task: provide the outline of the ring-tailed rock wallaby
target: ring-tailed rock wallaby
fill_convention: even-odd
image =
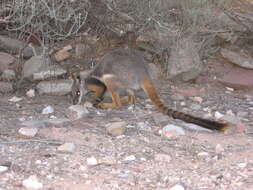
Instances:
[[[146,94],[155,105],[158,110],[163,113],[176,119],[182,120],[186,122],[196,124],[205,128],[213,130],[223,131],[231,124],[222,122],[206,119],[177,111],[167,107],[161,99],[160,99],[147,69],[147,65],[142,52],[130,49],[119,48],[108,52],[100,59],[95,67],[83,77],[75,77],[73,88],[73,102],[74,104],[82,102],[82,98],[88,94],[86,93],[92,92],[92,98],[96,107],[105,109],[107,108],[120,109],[124,103],[135,104],[135,99],[134,90],[143,89]],[[106,91],[110,93],[112,101],[111,103],[105,103],[101,102]],[[128,98],[120,98],[119,91],[123,89],[128,93]]]

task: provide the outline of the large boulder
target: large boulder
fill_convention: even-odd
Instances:
[[[168,61],[168,78],[173,80],[177,80],[188,81],[195,79],[201,73],[203,66],[198,53],[198,49],[197,49],[196,45],[191,38],[185,38],[181,39],[171,47],[171,54]]]

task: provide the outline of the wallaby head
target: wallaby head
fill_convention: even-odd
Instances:
[[[88,75],[86,74],[90,72],[91,71],[85,72],[80,72],[80,74],[75,76],[75,75],[72,76],[73,82],[71,93],[72,97],[72,103],[75,104],[80,104],[86,101],[89,101],[95,104],[103,99],[103,96],[106,91],[106,86],[99,80]]]

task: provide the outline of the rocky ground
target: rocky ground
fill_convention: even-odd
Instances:
[[[151,77],[157,81],[156,87],[166,104],[177,110],[207,118],[226,120],[234,124],[234,128],[230,129],[224,133],[210,131],[173,119],[158,112],[151,101],[147,99],[143,92],[138,93],[138,101],[136,107],[126,106],[120,110],[99,110],[88,104],[73,106],[67,95],[71,92],[73,82],[70,77],[73,72],[88,68],[108,49],[118,47],[110,46],[110,40],[104,44],[102,39],[100,45],[99,38],[87,34],[78,39],[58,43],[49,56],[43,56],[42,44],[37,42],[41,34],[50,34],[48,26],[44,24],[44,18],[50,17],[50,24],[54,23],[51,12],[47,16],[47,11],[41,11],[41,6],[37,6],[39,14],[23,27],[14,27],[11,31],[7,30],[6,23],[11,19],[11,23],[20,24],[28,14],[15,15],[21,11],[10,11],[9,6],[2,6],[0,33],[0,190],[32,190],[36,189],[51,190],[127,190],[131,189],[136,190],[248,190],[253,189],[253,83],[252,13],[253,7],[252,0],[237,0],[220,4],[225,4],[221,8],[214,6],[201,6],[199,10],[192,6],[181,7],[179,1],[168,1],[168,8],[162,7],[166,12],[154,11],[150,13],[156,24],[156,30],[144,32],[136,39],[136,48],[142,47],[149,64]],[[113,32],[114,24],[110,19],[112,15],[122,16],[118,10],[106,10],[95,2],[91,14],[109,13],[96,18],[110,18],[105,26]],[[153,19],[147,21],[147,9],[139,10],[137,5],[136,14],[139,25],[143,20],[148,27]],[[160,57],[157,64],[165,66],[168,80],[158,79],[158,75],[164,70],[155,65],[154,55]],[[64,29],[66,22],[61,27],[58,18],[52,34],[58,33],[55,29]],[[178,20],[184,21],[183,14],[187,18],[185,24],[194,23],[193,28],[179,24]],[[136,25],[128,22],[126,26],[122,21],[122,26],[126,31]],[[97,25],[91,22],[86,28],[98,31]],[[124,12],[123,18],[135,18],[133,10],[129,15]],[[137,41],[148,39],[146,45],[139,46]],[[182,27],[194,34],[183,35]],[[15,34],[26,34],[32,30],[34,35],[19,35],[19,40]],[[39,19],[43,21],[42,25],[46,27],[37,27]],[[169,15],[161,20],[155,21],[162,15]],[[49,38],[55,41],[62,41],[62,34],[59,39]],[[152,47],[146,46],[150,40]],[[119,43],[127,42],[127,38]],[[49,10],[46,4],[44,10]],[[70,17],[66,14],[67,22]]]
[[[15,95],[5,95],[0,100],[0,145],[1,149],[0,168],[0,190],[27,189],[46,189],[51,190],[64,189],[69,190],[100,189],[150,189],[163,190],[167,189],[176,190],[248,190],[253,188],[253,160],[252,149],[253,141],[252,137],[253,99],[252,93],[245,91],[235,90],[210,83],[194,85],[185,84],[177,85],[171,85],[165,80],[158,91],[167,104],[177,109],[200,116],[218,118],[224,115],[233,120],[240,119],[242,127],[231,134],[225,134],[200,130],[200,128],[190,129],[182,121],[174,120],[157,112],[152,103],[141,93],[139,94],[138,103],[134,109],[127,106],[120,110],[99,110],[87,104],[81,108],[72,107],[67,96],[37,96],[33,97],[21,96],[22,100],[10,100]]]

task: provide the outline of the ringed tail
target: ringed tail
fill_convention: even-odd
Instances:
[[[147,95],[155,105],[159,111],[175,119],[179,119],[184,121],[188,123],[191,123],[196,124],[204,128],[213,130],[224,131],[228,127],[226,123],[223,123],[202,118],[193,116],[192,115],[177,111],[167,107],[161,100],[158,95],[154,86],[149,78],[145,78],[142,83],[143,87],[142,87]]]

